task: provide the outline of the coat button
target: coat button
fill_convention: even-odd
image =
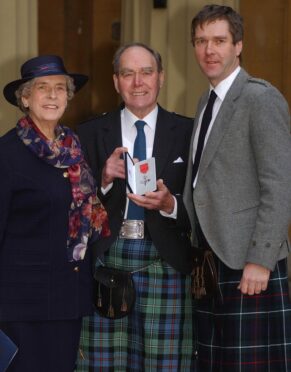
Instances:
[[[79,267],[77,266],[75,267],[74,267],[73,271],[75,272],[79,272]]]
[[[68,178],[69,176],[69,174],[66,170],[64,173],[63,171],[63,176],[64,178]]]

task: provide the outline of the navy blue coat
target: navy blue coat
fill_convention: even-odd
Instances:
[[[88,251],[84,260],[73,263],[68,263],[66,243],[68,230],[68,213],[71,200],[71,188],[69,180],[63,176],[64,169],[59,169],[47,164],[31,152],[17,136],[15,128],[0,138],[0,171],[1,175],[0,188],[0,321],[18,321],[41,320],[74,319],[92,312],[92,284],[91,261]]]

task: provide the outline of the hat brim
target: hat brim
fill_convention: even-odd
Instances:
[[[30,80],[32,80],[32,78],[25,78],[23,79],[19,79],[11,82],[6,85],[3,90],[3,94],[6,100],[10,103],[15,106],[18,106],[17,101],[15,94],[16,90],[24,83]],[[61,75],[68,76],[72,78],[75,86],[75,93],[81,89],[86,83],[88,80],[88,76],[81,74],[76,74],[70,73],[66,74],[62,73],[57,73],[53,72],[55,73],[38,76],[40,77],[44,76],[57,75]],[[33,78],[37,78],[37,75],[36,77]]]

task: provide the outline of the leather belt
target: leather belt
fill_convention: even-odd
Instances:
[[[123,220],[120,231],[119,236],[119,238],[128,239],[143,239],[145,235],[145,228],[144,221],[142,220]]]

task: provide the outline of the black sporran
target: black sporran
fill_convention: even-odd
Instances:
[[[213,297],[217,294],[218,290],[218,285],[217,272],[213,254],[212,250],[206,249],[201,249],[196,247],[192,247],[194,250],[194,268],[191,274],[192,278],[192,293],[194,298],[198,300],[205,298]]]
[[[95,306],[96,310],[101,316],[112,319],[118,319],[127,316],[133,307],[135,302],[136,295],[134,285],[132,278],[132,272],[124,271],[112,268],[108,268],[100,265],[95,271],[94,277],[96,281],[95,300]]]

